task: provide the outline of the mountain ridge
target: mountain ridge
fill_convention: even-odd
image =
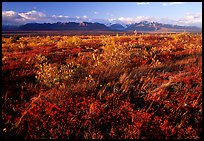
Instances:
[[[203,29],[195,26],[184,26],[169,24],[158,23],[158,22],[141,21],[141,22],[130,24],[125,27],[121,24],[115,23],[117,24],[112,24],[108,26],[104,24],[95,22],[96,23],[88,22],[79,22],[81,23],[73,22],[67,22],[47,23],[28,23],[20,26],[16,26],[2,25],[2,31],[17,30],[23,30],[21,31],[28,30],[34,31],[37,30],[86,30],[95,30],[114,31],[139,31],[137,32],[146,31],[158,31],[164,29],[167,31],[170,30],[176,30],[195,31],[200,31]]]

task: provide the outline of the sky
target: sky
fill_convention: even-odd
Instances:
[[[115,23],[119,23],[124,25],[138,22],[143,21],[152,21],[170,24],[184,25],[197,26],[202,27],[202,2],[2,2],[2,24],[17,25],[34,22],[38,23],[42,23],[66,22],[84,22],[82,21],[91,22],[98,22],[106,24]]]

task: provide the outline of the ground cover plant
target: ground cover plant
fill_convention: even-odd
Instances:
[[[23,37],[15,36],[7,37],[2,37],[2,131],[3,138],[9,139],[14,138],[37,139],[200,139],[202,132],[202,41],[202,34],[178,33],[180,34],[149,34],[119,35],[112,36],[108,35],[92,36],[43,36]]]

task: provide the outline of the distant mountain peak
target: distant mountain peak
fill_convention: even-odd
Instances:
[[[123,25],[119,24],[111,24],[110,27],[112,30],[124,30],[125,28]]]
[[[201,29],[197,27],[187,26],[182,26],[170,24],[165,24],[157,22],[141,21],[142,22],[132,24],[127,27],[126,30],[127,31],[132,31],[132,30],[136,31],[134,30],[139,31],[156,31],[165,29],[167,31],[183,31],[181,30],[185,31],[183,30],[190,31],[201,31]]]

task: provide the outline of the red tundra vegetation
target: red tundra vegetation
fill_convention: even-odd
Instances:
[[[202,55],[202,34],[178,33],[180,34],[148,34],[120,35],[112,36],[108,35],[92,36],[42,36],[26,37],[12,36],[8,38],[2,36],[2,121],[3,137],[6,139],[18,138],[33,139],[200,139],[202,132]]]

